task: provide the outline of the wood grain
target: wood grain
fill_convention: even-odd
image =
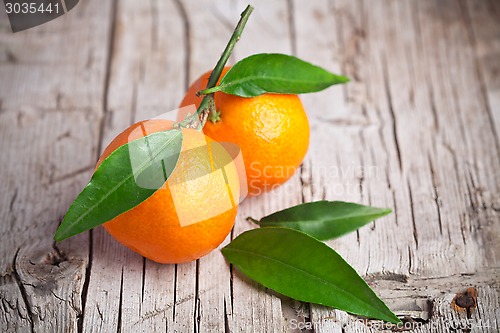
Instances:
[[[3,28],[1,40],[3,59],[0,66],[1,87],[0,92],[1,109],[0,116],[2,163],[0,171],[3,189],[1,196],[1,230],[0,295],[2,306],[0,312],[0,328],[5,331],[45,332],[63,330],[77,331],[81,324],[85,298],[82,292],[86,279],[86,268],[89,262],[88,233],[61,244],[54,244],[52,237],[62,216],[91,174],[95,160],[100,119],[102,115],[103,87],[106,73],[111,5],[88,1],[75,12],[38,28],[15,34]],[[85,47],[79,49],[80,41],[85,41]]]
[[[368,1],[364,0],[272,1],[259,0],[229,63],[254,53],[277,52],[292,54],[351,78],[351,83],[301,97],[312,125],[310,149],[301,168],[286,185],[261,197],[246,199],[240,206],[234,230],[223,244],[254,226],[245,217],[257,218],[298,203],[324,199],[351,201],[394,209],[394,213],[338,240],[329,242],[365,279],[411,330],[417,332],[497,332],[500,328],[500,106],[500,5],[488,0]],[[341,311],[295,301],[259,286],[228,265],[218,250],[195,262],[181,265],[161,265],[145,259],[115,242],[101,227],[57,244],[51,238],[69,205],[89,179],[100,152],[121,131],[132,123],[175,110],[189,83],[214,66],[246,3],[242,1],[153,0],[140,2],[129,0],[103,2],[87,0],[59,19],[24,32],[11,34],[3,13],[0,29],[0,178],[3,188],[0,194],[0,330],[8,332],[119,332],[378,332],[382,323],[362,320]],[[454,296],[472,286],[478,290],[478,306],[457,312],[450,306]]]

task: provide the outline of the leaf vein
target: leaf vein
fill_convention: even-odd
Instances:
[[[244,250],[231,248],[226,248],[226,250],[230,250],[232,251],[239,252],[247,254],[277,262],[292,269],[311,277],[316,280],[326,285],[330,286],[338,292],[348,295],[364,304],[368,305],[369,307],[378,311],[376,307],[371,306],[370,304],[353,294],[345,290],[338,287],[327,280],[303,270],[283,261],[274,258]]]
[[[76,219],[72,223],[68,224],[65,230],[69,230],[89,214],[118,188],[121,186],[133,177],[134,173],[129,173],[128,177],[125,177],[114,186],[111,190],[106,193],[97,201]],[[181,132],[177,131],[179,132],[173,136],[164,143],[160,148],[156,154],[153,154],[151,160],[145,162],[138,167],[138,172],[142,172],[151,161],[163,151],[163,149],[171,143]],[[92,179],[91,181],[87,186],[87,187],[92,183]],[[63,235],[68,234],[63,232]]]

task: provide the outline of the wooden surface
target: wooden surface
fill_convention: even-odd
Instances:
[[[345,200],[392,208],[395,213],[338,240],[329,242],[374,288],[390,307],[418,332],[499,332],[500,322],[500,2],[495,0],[401,0],[269,1],[259,0],[230,62],[261,51],[292,54],[353,78],[351,83],[302,98],[310,119],[312,131],[310,149],[301,169],[285,186],[264,196],[247,200],[241,205],[232,238],[254,226],[244,220],[249,215],[255,218],[292,205],[320,199]],[[27,31],[12,34],[4,13],[0,15],[0,223],[0,331],[15,332],[160,332],[377,332],[376,323],[362,321],[341,311],[294,301],[269,291],[230,269],[218,250],[195,262],[181,265],[160,265],[145,259],[115,242],[101,227],[57,244],[51,239],[67,208],[88,181],[101,150],[118,133],[132,123],[176,108],[189,82],[214,65],[246,3],[242,1],[186,1],[82,0],[75,9],[57,20]],[[478,288],[478,307],[457,313],[450,305],[455,295],[469,287]]]

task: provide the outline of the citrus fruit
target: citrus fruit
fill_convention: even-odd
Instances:
[[[247,98],[216,92],[214,96],[218,119],[214,124],[209,118],[203,130],[206,135],[219,142],[231,142],[236,144],[240,147],[245,166],[248,190],[248,195],[258,195],[273,189],[286,181],[291,177],[302,162],[307,151],[309,142],[309,126],[308,119],[298,95],[284,94],[265,94],[255,97]],[[207,72],[191,85],[180,105],[182,107],[194,104],[198,107],[202,98],[197,96],[195,92],[205,89],[210,72]],[[223,74],[228,71],[230,67],[225,67]]]
[[[191,261],[200,258],[220,245],[233,227],[238,205],[239,183],[237,171],[230,163],[223,168],[216,165],[214,149],[217,144],[202,133],[192,129],[182,129],[183,138],[182,147],[177,164],[166,183],[143,202],[104,224],[104,228],[119,242],[143,256],[160,263],[179,263]],[[164,120],[150,120],[134,124],[116,137],[106,148],[98,161],[97,166],[116,149],[126,143],[152,133],[172,129],[172,122]]]

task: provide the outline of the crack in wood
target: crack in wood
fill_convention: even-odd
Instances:
[[[196,333],[200,332],[201,312],[201,306],[199,290],[200,265],[200,259],[196,260],[196,275],[195,284],[194,305],[194,309],[193,313],[194,317],[194,332]]]
[[[138,88],[138,84],[137,80],[134,80],[133,84],[131,100],[130,109],[131,107],[130,117],[129,121],[130,125],[134,124],[136,122],[135,117],[136,119],[137,109],[137,100]],[[141,71],[142,63],[142,61],[139,66],[139,71]]]
[[[195,302],[194,319],[194,332],[196,333],[200,332],[201,319],[202,313],[201,306],[201,302],[199,298],[195,298]]]
[[[304,179],[305,175],[305,171],[304,168],[300,167],[300,171],[299,169],[300,175],[299,179],[301,186],[301,203],[305,203],[306,199],[305,198],[305,191],[308,186],[306,186],[306,183]]]
[[[174,282],[173,295],[172,314],[172,320],[175,321],[176,310],[177,298],[177,290],[178,272],[178,264],[175,264],[174,277]]]
[[[470,215],[478,215],[479,206],[480,206],[478,202],[477,201],[476,192],[476,188],[472,173],[470,169],[467,169],[469,178],[466,178],[466,185],[468,194],[469,202],[471,206],[473,212],[474,213]],[[471,189],[472,186],[472,191]]]
[[[89,289],[90,280],[91,276],[93,259],[93,231],[92,228],[89,232],[89,249],[88,260],[87,265],[85,269],[85,279],[83,283],[81,294],[81,314],[77,318],[77,332],[82,333],[83,331],[83,326],[86,308]],[[100,310],[98,307],[97,309],[100,314],[101,316],[101,321],[103,321],[102,317],[102,313],[99,312]]]
[[[100,308],[98,303],[96,303],[96,307],[99,317],[102,323],[104,321],[102,312]]]
[[[141,289],[141,303],[144,303],[145,285],[146,269],[146,259],[147,258],[143,257],[142,272]]]
[[[399,225],[398,220],[398,208],[396,199],[396,195],[394,190],[391,191],[392,195],[394,210],[394,217],[396,226],[398,226]]]
[[[117,327],[117,333],[120,333],[121,331],[122,325],[122,321],[123,295],[123,291],[124,269],[122,266],[121,273],[120,287],[119,304],[118,310]]]
[[[17,284],[23,300],[28,316],[27,320],[29,321],[30,325],[30,329],[32,333],[34,333],[34,316],[31,304],[29,301],[28,295],[26,291],[25,287],[20,277],[19,273],[17,269],[17,258],[21,248],[20,249],[19,247],[15,253],[12,263],[12,272],[14,279],[15,280]],[[21,316],[21,314],[19,311],[19,315]]]
[[[306,307],[307,305],[307,313],[304,314],[304,322],[306,323],[306,327],[309,326],[313,326],[312,317],[312,307],[310,303],[303,303]],[[314,332],[313,330],[312,332]]]
[[[71,309],[75,312],[77,318],[80,314],[81,316],[81,310],[76,307],[73,301],[65,299],[59,296],[52,290],[50,290],[50,291],[52,295],[53,296],[60,301],[65,303],[68,304]]]
[[[437,133],[439,132],[440,126],[438,114],[436,106],[436,104],[433,89],[431,82],[429,84],[428,92],[430,105],[430,109],[432,114],[433,120],[433,124],[435,132]]]
[[[231,309],[231,314],[233,314],[234,308],[234,273],[234,269],[232,264],[229,265],[230,275],[230,297],[231,305],[230,303]],[[233,228],[231,236],[231,240],[235,239],[233,237],[234,228]]]
[[[109,34],[109,41],[107,47],[107,57],[105,66],[106,70],[106,74],[104,80],[103,94],[102,111],[102,117],[99,129],[98,141],[97,145],[96,160],[98,159],[102,150],[103,146],[103,141],[105,129],[107,122],[107,117],[110,112],[108,104],[110,83],[111,83],[111,66],[115,52],[115,46],[117,30],[116,27],[118,25],[117,18],[117,13],[119,9],[117,0],[113,0],[111,7],[111,16]]]
[[[408,271],[411,275],[412,273],[412,252],[410,247],[409,244],[407,248],[408,250]]]
[[[411,216],[413,231],[413,236],[416,246],[417,250],[418,248],[419,243],[418,240],[418,234],[416,225],[414,208],[414,204],[411,186],[409,180],[407,186],[409,187],[408,188],[410,204],[410,208]]]
[[[365,173],[364,169],[365,165],[364,161],[363,154],[361,154],[359,155],[360,167],[360,175],[356,175],[358,176],[358,187],[360,195],[360,201],[363,202],[364,202],[364,188],[363,184],[365,180]]]
[[[181,17],[184,24],[184,34],[185,48],[184,53],[185,51],[184,70],[185,75],[184,78],[184,86],[186,90],[189,88],[190,82],[191,53],[191,28],[189,18],[185,7],[181,0],[174,0],[173,1],[177,8],[178,12]]]
[[[299,167],[300,176],[299,179],[301,191],[300,192],[300,203],[304,203],[310,201],[317,195],[318,189],[313,184],[315,183],[313,175],[313,170],[310,166],[310,162],[306,159]]]
[[[392,98],[390,89],[389,80],[389,76],[386,56],[384,52],[381,58],[383,78],[385,91],[386,96],[388,105],[389,113],[391,117],[392,121],[392,128],[393,138],[397,154],[398,159],[398,163],[400,171],[404,170],[403,169],[401,151],[400,143],[399,142],[397,132],[397,123],[393,106]]]
[[[474,57],[474,67],[481,94],[481,100],[483,107],[487,110],[487,114],[489,119],[489,123],[492,132],[495,139],[495,146],[497,155],[500,155],[500,136],[496,129],[495,124],[493,113],[493,108],[491,107],[487,93],[486,83],[481,70],[481,66],[479,60],[478,48],[471,17],[470,18],[470,13],[466,8],[466,6],[463,0],[457,0],[458,2],[461,16],[467,31],[467,36],[468,41],[471,46]]]
[[[472,148],[469,145],[469,141],[467,140],[466,133],[467,133],[466,128],[467,124],[466,124],[462,121],[461,117],[458,116],[458,122],[460,129],[461,133],[463,133],[464,137],[464,141],[463,145],[465,146],[467,151],[472,151],[472,160],[476,160],[475,151],[470,149]],[[459,97],[458,96],[456,90],[456,89],[453,85],[452,89],[453,95],[453,100],[455,101],[456,105],[455,107],[458,112],[459,116],[460,115],[462,110],[461,109],[458,104]]]
[[[438,220],[440,235],[443,235],[442,218],[441,214],[441,210],[439,198],[439,193],[434,168],[432,164],[432,160],[430,156],[428,156],[428,161],[431,174],[431,177],[434,194],[434,200],[436,207],[438,218]]]
[[[410,82],[417,82],[415,72],[413,61],[410,53],[410,49],[408,48],[404,48],[404,54],[405,56],[408,69],[409,76],[410,78]],[[415,94],[414,89],[412,85],[410,85],[408,93],[408,100],[413,109],[415,109]]]
[[[11,311],[18,311],[19,316],[24,319],[24,315],[21,314],[17,306],[15,305],[6,298],[4,297],[0,297],[0,299],[2,303],[2,307],[4,311],[5,315],[6,314]],[[10,311],[9,310],[10,308]]]
[[[392,188],[392,186],[389,174],[390,158],[387,144],[384,135],[385,121],[382,115],[380,108],[374,107],[379,123],[378,129],[377,131],[379,136],[383,151],[385,152],[386,162],[385,169],[385,173],[388,189],[392,190],[394,206],[395,208],[395,213],[396,225],[398,224],[397,221],[396,201],[395,196],[395,192]]]
[[[224,327],[225,333],[229,333],[231,332],[229,322],[229,315],[227,311],[227,306],[225,297],[223,301],[224,307]]]
[[[17,187],[14,191],[14,193],[11,198],[9,205],[9,212],[12,213],[14,212],[14,204],[18,195],[18,190]]]

